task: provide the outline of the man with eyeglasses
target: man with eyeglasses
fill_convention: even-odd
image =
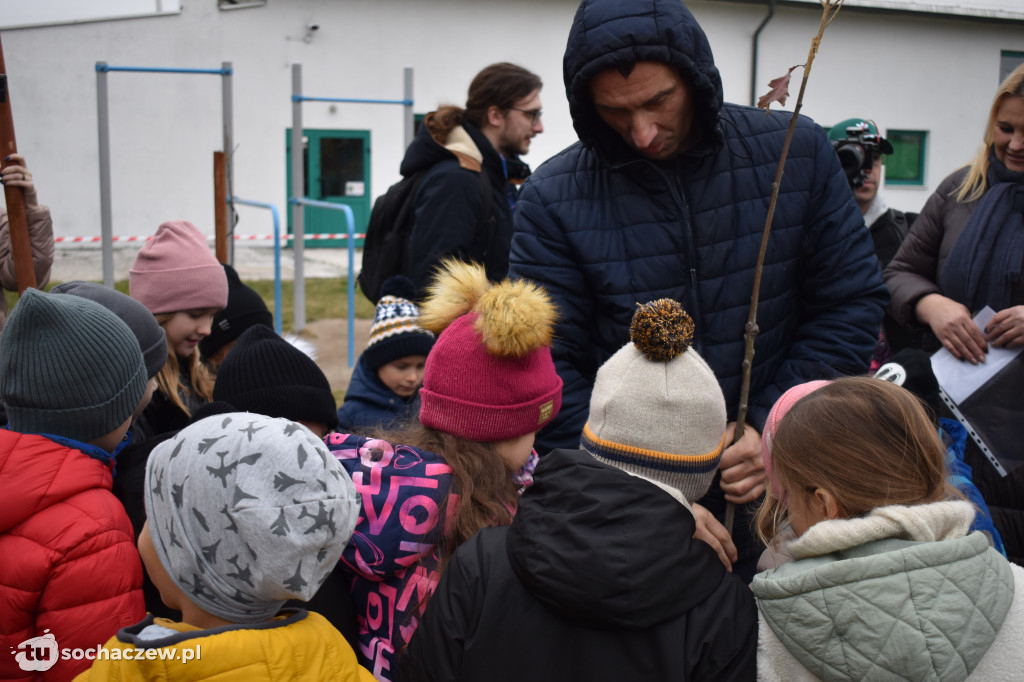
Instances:
[[[419,132],[407,151],[400,168],[402,175],[421,174],[414,196],[414,220],[409,239],[408,272],[422,297],[440,259],[450,257],[482,263],[490,280],[499,281],[507,275],[513,211],[519,187],[531,171],[519,157],[529,151],[531,138],[543,131],[540,94],[542,83],[537,75],[519,66],[505,62],[489,65],[477,74],[470,85],[465,107],[443,106],[427,115]]]
[[[636,305],[668,296],[681,302],[695,321],[695,347],[716,373],[729,409],[729,444],[739,406],[745,332],[760,244],[774,178],[791,115],[723,103],[723,85],[703,28],[679,0],[583,0],[573,21],[562,66],[570,112],[580,141],[546,161],[523,186],[517,207],[510,256],[510,275],[532,279],[546,289],[560,309],[552,355],[564,384],[562,409],[556,420],[537,436],[537,450],[579,445],[597,368],[626,342]],[[757,318],[758,328],[744,437],[724,451],[715,485],[701,503],[723,518],[727,500],[740,505],[758,500],[766,485],[759,434],[774,402],[788,387],[812,379],[866,372],[887,298],[870,238],[831,144],[820,127],[800,116],[792,140],[764,264]],[[749,533],[749,507],[740,506],[735,516],[735,549],[720,526],[713,526],[711,543],[734,562],[734,571],[750,579],[759,550]]]

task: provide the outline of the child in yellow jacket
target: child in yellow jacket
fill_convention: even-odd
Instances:
[[[311,599],[331,571],[350,538],[361,508],[353,484],[345,470],[311,431],[292,421],[247,413],[227,413],[199,420],[153,450],[146,467],[145,500],[148,520],[139,537],[139,552],[165,604],[182,612],[182,623],[152,617],[120,631],[100,649],[85,653],[97,662],[77,680],[211,679],[372,681],[371,673],[358,665],[349,643],[322,616],[300,609],[281,609],[287,599]]]

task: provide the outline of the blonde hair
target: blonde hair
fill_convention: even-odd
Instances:
[[[994,132],[999,109],[1007,98],[1014,96],[1024,98],[1024,63],[1015,69],[1002,83],[997,92],[991,108],[982,146],[968,166],[968,171],[956,192],[956,199],[961,202],[968,202],[980,199],[988,188],[987,175],[989,164],[989,151],[994,141]]]
[[[787,517],[785,501],[775,490],[787,489],[812,493],[819,488],[832,493],[844,517],[860,517],[879,507],[890,505],[917,505],[959,496],[947,482],[946,450],[922,403],[910,392],[889,382],[867,377],[852,377],[837,380],[816,390],[797,401],[781,420],[772,440],[769,478],[781,485],[768,485],[765,498],[755,518],[756,532],[765,544],[774,543]]]
[[[199,353],[195,350],[189,356],[188,376],[191,386],[184,385],[180,380],[180,366],[178,357],[173,347],[168,343],[168,356],[167,360],[156,376],[158,388],[171,402],[191,418],[191,412],[182,399],[180,394],[181,390],[207,402],[211,401],[214,379],[210,372],[202,367],[199,357]],[[163,327],[178,313],[156,313],[155,318],[158,324]]]

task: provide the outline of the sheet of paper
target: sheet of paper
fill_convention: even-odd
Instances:
[[[959,405],[1020,353],[1024,350],[1024,346],[1011,349],[997,348],[990,345],[984,363],[976,365],[957,359],[943,347],[930,358],[933,371],[939,384],[951,399]],[[973,318],[977,327],[983,331],[988,322],[995,314],[994,310],[987,306]]]

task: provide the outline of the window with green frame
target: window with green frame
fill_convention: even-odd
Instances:
[[[1009,76],[1012,71],[1022,64],[1024,64],[1024,52],[1004,50],[1001,50],[1000,61],[1000,71],[999,82],[1001,83]]]
[[[893,145],[894,153],[885,158],[885,184],[890,185],[924,185],[927,131],[895,130],[889,129],[884,136]]]

